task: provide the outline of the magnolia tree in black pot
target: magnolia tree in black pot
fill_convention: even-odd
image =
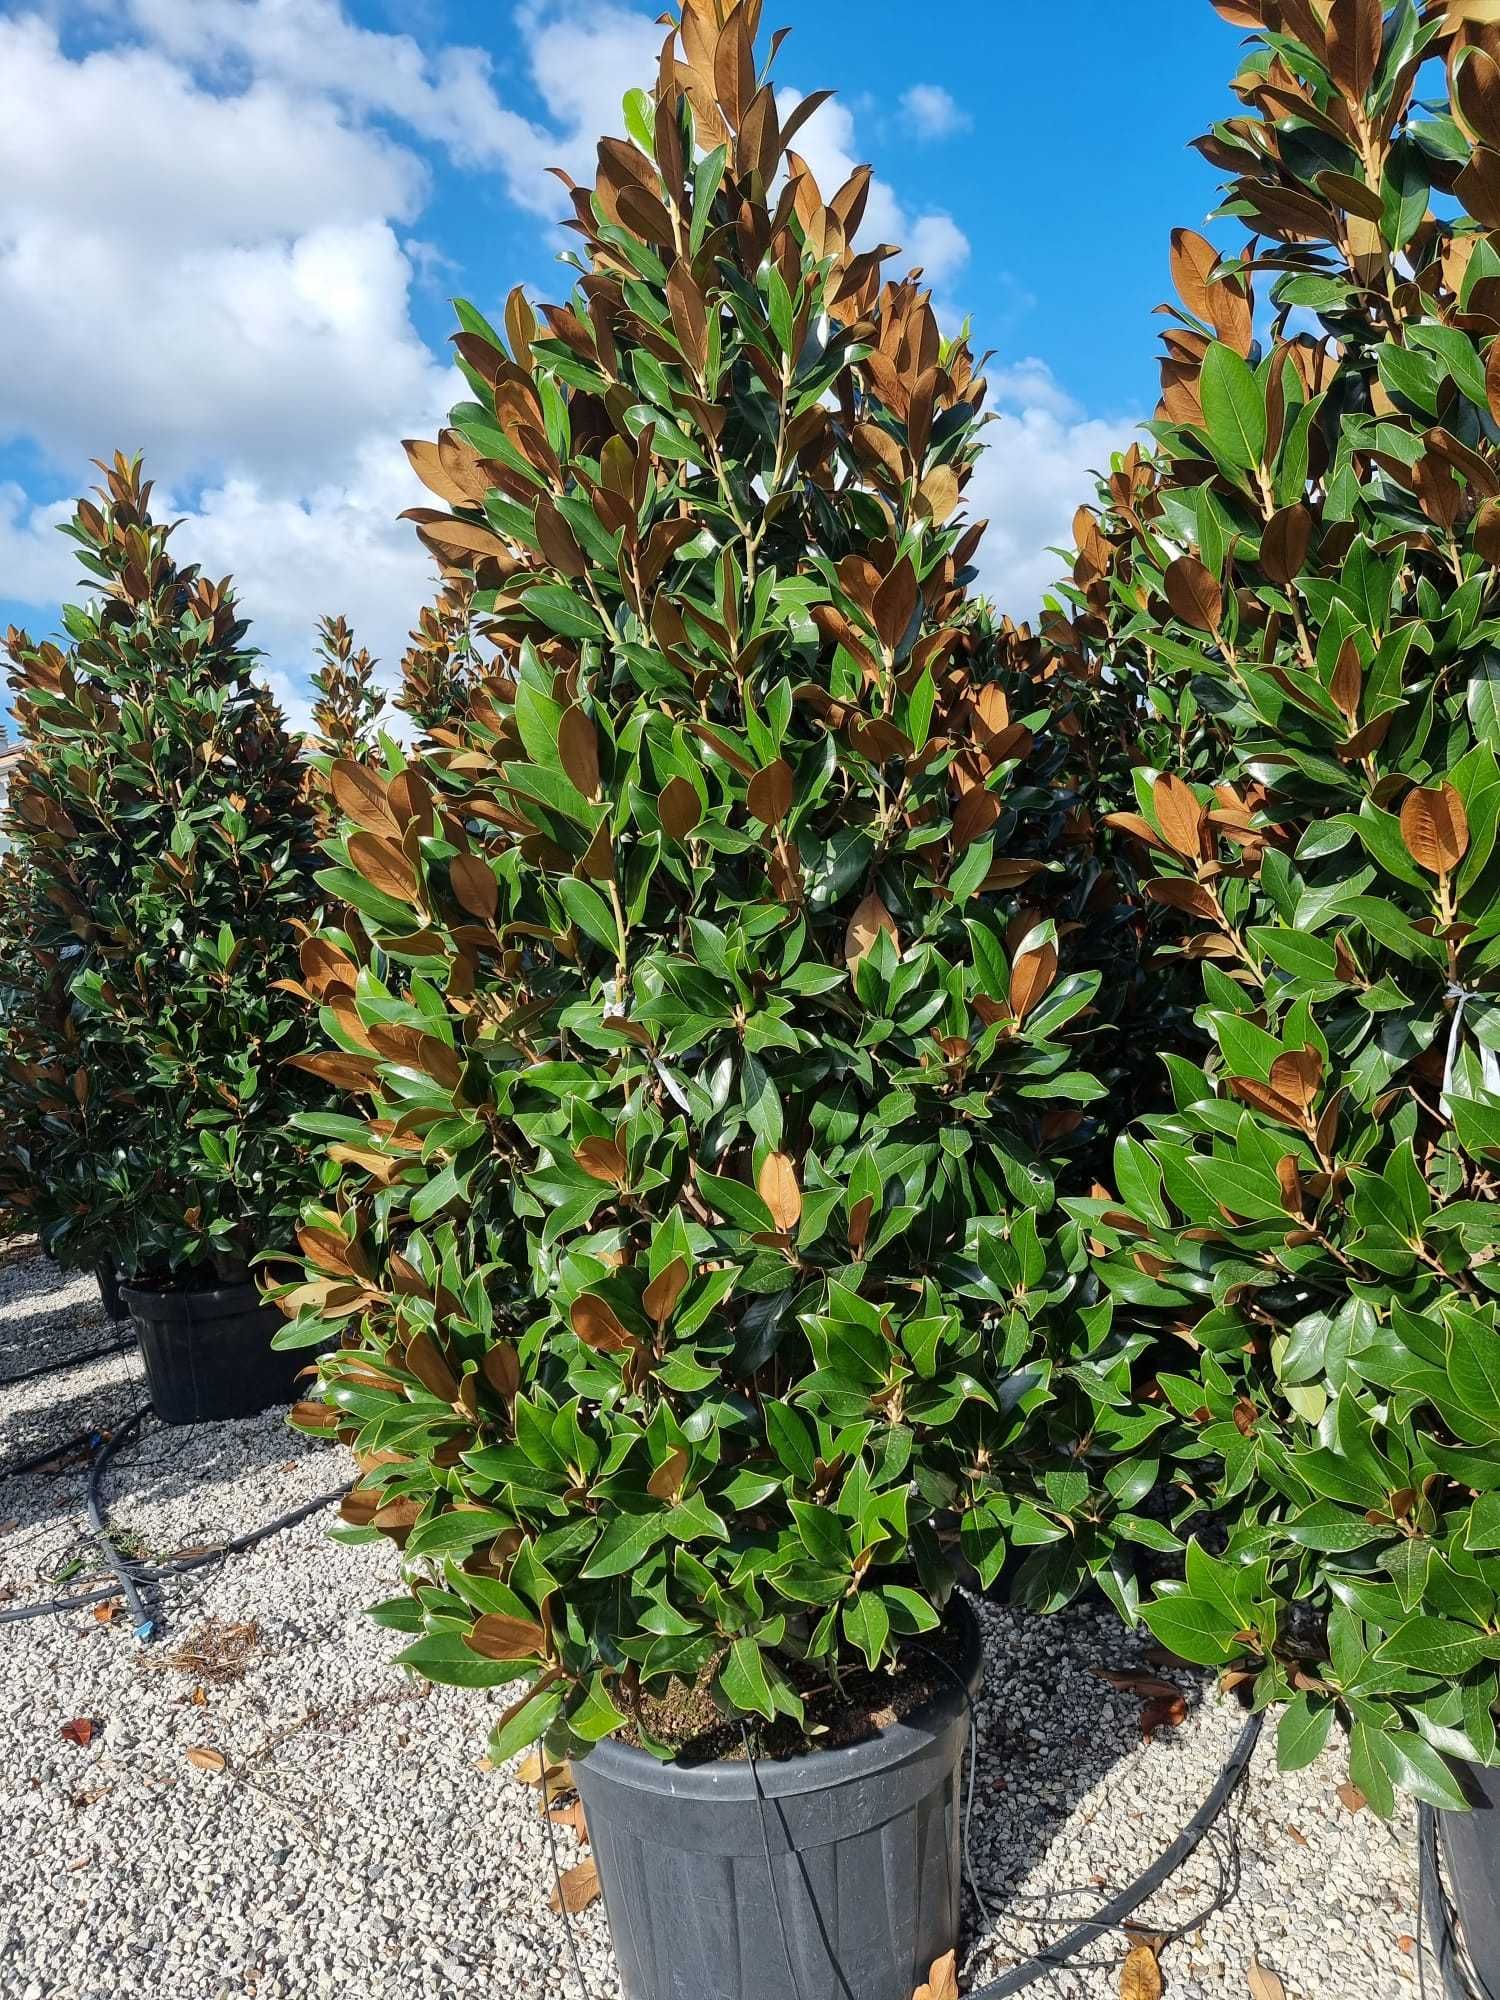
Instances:
[[[760,1991],[905,2000],[957,1938],[957,1781],[979,1655],[974,1617],[954,1591],[956,1547],[993,1575],[1011,1523],[993,1471],[1049,1389],[1042,1328],[1073,1284],[1079,1236],[1045,1221],[1102,1086],[1076,1058],[1100,978],[1069,963],[1078,904],[1100,888],[1035,649],[1021,632],[993,632],[965,595],[980,528],[963,517],[984,392],[965,343],[944,340],[918,282],[883,283],[888,248],[855,251],[869,173],[825,196],[794,149],[810,100],[785,120],[755,55],[759,0],[693,2],[665,46],[658,89],[626,100],[631,137],[603,142],[596,185],[573,190],[579,281],[567,303],[537,312],[513,294],[502,333],[465,305],[455,346],[472,391],[437,441],[408,447],[438,501],[416,520],[484,631],[453,714],[426,714],[423,756],[379,774],[347,761],[330,774],[348,819],[322,883],[346,914],[303,948],[304,977],[360,1115],[320,1119],[341,1177],[304,1219],[307,1281],[288,1295],[288,1346],[337,1344],[299,1421],[345,1435],[365,1468],[345,1518],[402,1543],[408,1589],[378,1609],[416,1673],[505,1697],[490,1746],[496,1762],[540,1741],[574,1758],[628,1995]]]
[[[5,1179],[19,1188],[46,1247],[67,1264],[103,1264],[123,1274],[158,1414],[179,1422],[252,1410],[289,1396],[293,1370],[269,1346],[277,1315],[263,1306],[250,1269],[260,1247],[291,1241],[297,1209],[318,1169],[289,1120],[323,1088],[294,1065],[306,1039],[304,1009],[277,976],[296,972],[294,920],[312,913],[315,850],[305,768],[272,698],[252,677],[253,659],[231,590],[174,561],[167,527],[152,520],[138,465],[116,458],[95,501],[81,500],[69,527],[96,600],[65,612],[67,647],[9,634],[10,684],[24,755],[12,782],[7,821],[14,885],[2,908],[27,926],[23,941],[6,940],[6,961],[30,965],[30,1010],[7,1026]]]
[[[1134,771],[1110,818],[1149,910],[1165,979],[1193,989],[1198,1043],[1166,1051],[1173,1103],[1118,1141],[1109,1195],[1072,1204],[1135,1352],[1106,1393],[1168,1419],[1110,1481],[1169,1475],[1172,1526],[1189,1544],[1143,1606],[1156,1638],[1277,1707],[1282,1767],[1295,1770],[1346,1730],[1352,1783],[1383,1814],[1405,1793],[1444,1813],[1461,1906],[1488,1990],[1500,1988],[1500,1743],[1500,650],[1500,21],[1491,5],[1217,0],[1219,11],[1254,32],[1235,87],[1244,109],[1201,143],[1231,178],[1224,207],[1257,233],[1226,261],[1200,236],[1179,232],[1154,452],[1117,468],[1098,513],[1083,516],[1064,649],[1139,694]]]

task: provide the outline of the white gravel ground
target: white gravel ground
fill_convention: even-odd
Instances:
[[[535,1793],[481,1769],[488,1698],[412,1684],[386,1664],[399,1643],[360,1614],[393,1586],[388,1552],[329,1544],[321,1515],[218,1567],[170,1584],[158,1597],[159,1637],[140,1646],[123,1618],[100,1624],[89,1611],[0,1626],[0,1989],[3,2000],[322,2000],[579,2000],[562,1930],[547,1906],[552,1877]],[[1113,1692],[1089,1670],[1134,1666],[1143,1656],[1112,1616],[1085,1608],[1045,1622],[984,1606],[987,1674],[980,1705],[972,1858],[990,1922],[969,1898],[967,1983],[981,1984],[1079,1920],[1148,1865],[1206,1795],[1241,1726],[1239,1713],[1181,1677],[1196,1706],[1183,1728],[1142,1744],[1135,1696]],[[1280,1975],[1291,2000],[1391,2000],[1416,1992],[1414,1825],[1409,1814],[1393,1829],[1341,1805],[1337,1752],[1290,1780],[1277,1777],[1269,1730],[1224,1832],[1143,1915],[1165,1932],[1193,1918],[1237,1857],[1235,1899],[1163,1954],[1169,2000],[1244,2000],[1253,1957]],[[107,1486],[111,1525],[149,1558],[201,1546],[291,1508],[348,1476],[342,1455],[298,1438],[271,1416],[185,1432],[153,1427],[120,1455]],[[87,1588],[99,1570],[84,1538],[82,1459],[0,1484],[0,1607]],[[136,1357],[127,1354],[0,1391],[0,1466],[88,1428],[114,1425],[144,1400]],[[0,1267],[0,1380],[56,1352],[83,1351],[110,1338],[91,1280],[65,1281],[36,1260]],[[211,1620],[257,1628],[242,1676],[222,1683],[170,1659]],[[1055,1975],[1033,1991],[1072,2000],[1117,1995],[1125,1938],[1101,1939],[1092,1966]],[[593,2000],[619,2000],[601,1908],[574,1919]],[[218,1751],[224,1770],[198,1768],[191,1749]],[[62,1733],[77,1719],[94,1725],[86,1745]],[[563,1866],[578,1858],[572,1833],[558,1831]]]

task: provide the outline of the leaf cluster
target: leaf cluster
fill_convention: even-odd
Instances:
[[[1253,31],[1236,90],[1246,109],[1202,142],[1230,178],[1223,211],[1251,234],[1237,255],[1179,231],[1153,447],[1117,458],[1095,509],[1081,515],[1073,576],[1050,630],[1078,672],[1106,672],[1137,704],[1137,743],[1108,822],[1168,992],[1191,995],[1192,1035],[1160,1038],[1173,1101],[1118,1138],[1107,1186],[1064,1205],[1083,1229],[1131,1361],[1099,1401],[1153,1416],[1149,1453],[1113,1459],[1093,1509],[1164,1467],[1174,1539],[1145,1621],[1182,1656],[1251,1676],[1257,1702],[1284,1701],[1283,1763],[1306,1762],[1338,1719],[1351,1729],[1353,1781],[1383,1811],[1401,1789],[1444,1806],[1461,1803],[1447,1757],[1493,1762],[1500,1653],[1500,1362],[1497,1159],[1500,1154],[1500,590],[1500,180],[1500,31],[1486,6],[1225,0],[1218,10]]]
[[[793,143],[816,98],[786,114],[754,52],[760,5],[690,2],[666,43],[656,90],[626,99],[629,138],[603,141],[595,183],[571,189],[578,280],[566,304],[537,308],[516,291],[498,329],[464,303],[454,347],[471,392],[437,440],[407,446],[436,503],[414,516],[470,643],[457,704],[428,700],[458,648],[448,619],[423,620],[420,755],[331,767],[344,823],[320,882],[345,915],[302,950],[328,1047],[307,1064],[363,1101],[359,1113],[299,1121],[330,1141],[339,1183],[303,1220],[307,1281],[287,1295],[287,1344],[339,1342],[302,1421],[346,1435],[364,1467],[349,1524],[402,1542],[409,1590],[379,1614],[410,1636],[405,1663],[440,1681],[523,1688],[495,1734],[497,1757],[548,1731],[586,1741],[618,1729],[669,1678],[709,1679],[729,1712],[800,1718],[799,1674],[882,1664],[941,1619],[959,1546],[993,1575],[1012,1519],[994,1472],[1049,1392],[1048,1326],[1083,1265],[1079,1232],[1055,1208],[1060,1176],[1080,1175],[1108,1088],[1088,1062],[1107,1002],[1095,944],[1072,945],[1085,903],[1108,903],[1065,718],[1073,698],[1029,634],[993,622],[968,596],[980,525],[965,519],[985,385],[964,341],[943,338],[919,278],[885,279],[889,248],[856,249],[869,170],[825,198]]]
[[[66,526],[97,601],[64,611],[67,647],[10,634],[11,686],[24,755],[10,790],[3,952],[17,977],[7,980],[5,1175],[25,1185],[47,1246],[70,1263],[109,1259],[137,1281],[182,1282],[197,1276],[242,1277],[259,1245],[285,1238],[308,1185],[310,1146],[288,1128],[292,1112],[316,1100],[315,1089],[286,1066],[307,1035],[303,1010],[275,975],[295,970],[293,923],[309,912],[316,847],[299,750],[260,684],[231,589],[175,562],[136,463],[117,457]]]

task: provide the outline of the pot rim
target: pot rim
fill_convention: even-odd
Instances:
[[[240,1313],[252,1306],[257,1308],[275,1304],[263,1299],[252,1278],[234,1284],[205,1287],[182,1286],[165,1289],[132,1282],[120,1282],[121,1298],[128,1303],[140,1302],[146,1308],[158,1303],[179,1309],[179,1314],[196,1313],[209,1317]]]
[[[786,1797],[819,1791],[873,1774],[894,1770],[924,1754],[973,1704],[983,1664],[983,1634],[969,1599],[956,1589],[949,1601],[949,1616],[956,1616],[964,1646],[955,1672],[962,1678],[964,1692],[948,1680],[922,1705],[870,1738],[834,1748],[808,1750],[784,1759],[758,1758],[754,1770],[765,1798]],[[757,1794],[750,1766],[745,1760],[723,1759],[688,1765],[656,1759],[649,1752],[607,1737],[575,1761],[580,1773],[611,1785],[660,1796],[734,1804],[754,1800]]]

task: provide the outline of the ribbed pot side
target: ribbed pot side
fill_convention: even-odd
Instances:
[[[956,1682],[870,1741],[757,1765],[764,1808],[745,1761],[682,1766],[607,1740],[574,1765],[626,2000],[912,2000],[934,1961],[957,1945],[960,1896],[960,1788],[970,1699],[978,1685],[982,1655],[978,1624],[966,1601],[954,1598],[964,1646]]]
[[[1461,1769],[1465,1789],[1473,1809],[1467,1813],[1443,1812],[1439,1814],[1445,1871],[1467,1953],[1481,1980],[1481,1992],[1500,1993],[1500,1770],[1467,1765]]]
[[[128,1286],[121,1289],[141,1350],[152,1406],[163,1423],[184,1424],[247,1417],[292,1400],[297,1372],[308,1360],[305,1354],[274,1351],[270,1341],[284,1319],[277,1308],[264,1306],[253,1283],[202,1291],[162,1292]]]

